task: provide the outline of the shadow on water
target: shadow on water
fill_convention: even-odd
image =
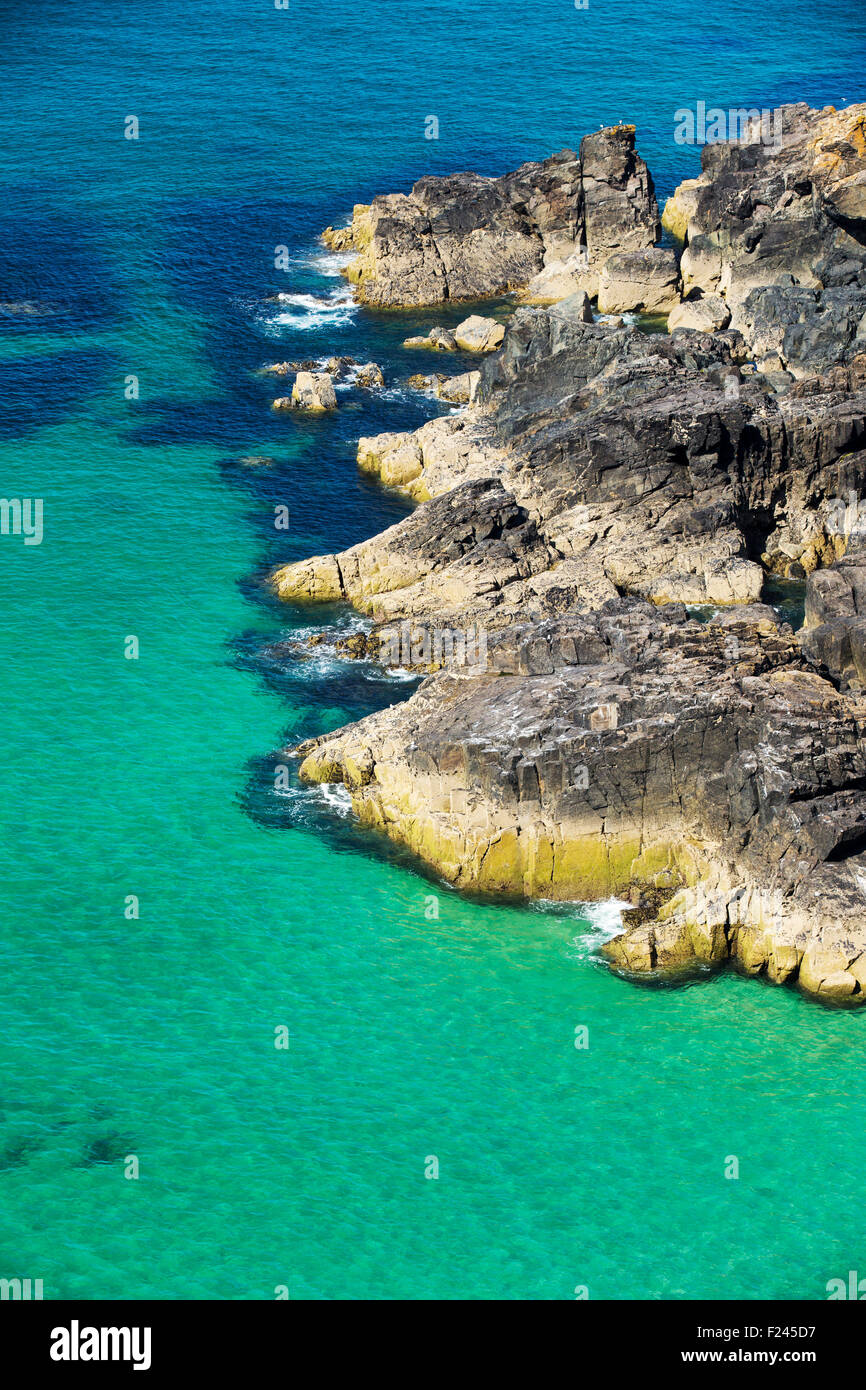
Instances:
[[[449,886],[408,849],[379,832],[362,826],[352,812],[349,795],[345,788],[303,783],[298,776],[298,759],[289,756],[282,750],[253,760],[248,765],[248,780],[239,800],[240,807],[253,821],[264,829],[282,832],[297,830],[317,835],[332,851],[370,859],[400,868],[429,883],[450,891]]]
[[[38,194],[27,200],[4,189],[4,208],[0,215],[0,297],[7,309],[0,316],[0,333],[5,337],[99,330],[121,321],[127,312],[124,297],[113,268],[99,248],[101,230],[52,201],[50,208],[35,210],[21,203],[36,201]]]
[[[771,574],[766,580],[761,595],[762,602],[772,606],[785,622],[789,623],[795,632],[802,627],[805,619],[806,579],[786,579]]]
[[[91,351],[67,351],[54,354],[0,361],[0,439],[8,440],[26,437],[45,427],[58,425],[78,413],[87,400],[98,393],[111,370],[117,366],[112,354],[101,350]]]
[[[399,676],[387,671],[372,661],[348,659],[336,650],[334,643],[339,637],[361,630],[357,616],[343,609],[327,623],[323,614],[312,615],[278,633],[246,632],[231,642],[232,663],[237,669],[252,672],[292,707],[304,711],[304,729],[293,731],[292,736],[300,739],[331,731],[331,726],[309,727],[311,715],[318,710],[340,718],[346,724],[406,700],[420,684],[421,677]],[[325,643],[307,646],[307,638],[314,633],[326,635]]]

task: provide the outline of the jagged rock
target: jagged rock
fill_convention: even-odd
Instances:
[[[407,385],[412,388],[430,393],[437,398],[456,404],[469,404],[475,401],[481,378],[480,372],[474,371],[448,378],[440,374],[427,375],[416,374],[408,378]]]
[[[514,626],[489,637],[484,672],[458,664],[427,680],[410,700],[298,747],[303,778],[344,782],[361,820],[408,845],[455,886],[499,895],[594,898],[633,893],[637,883],[666,900],[655,921],[630,928],[606,948],[611,962],[630,973],[677,969],[734,959],[747,971],[780,982],[800,976],[802,988],[825,997],[862,1000],[865,977],[861,844],[866,828],[866,749],[857,728],[864,711],[804,667],[792,634],[743,621],[740,660],[731,662],[725,633],[639,602],[616,603],[598,613]]]
[[[598,292],[598,308],[600,313],[618,313],[637,310],[648,312],[668,313],[679,301],[677,260],[673,251],[661,248],[652,247],[641,250],[615,253],[607,258],[600,274]]]
[[[811,289],[793,286],[767,286],[752,290],[734,310],[731,324],[743,334],[759,364],[772,364],[770,369],[787,369],[796,378],[812,375],[816,370],[825,374],[835,366],[843,366],[866,347],[866,333],[860,327],[866,308],[866,285],[862,287],[851,286],[840,289]]]
[[[589,297],[586,292],[581,290],[557,302],[555,306],[555,311],[558,316],[563,319],[586,323],[594,323],[594,317]]]
[[[379,387],[384,387],[385,383],[384,375],[381,369],[376,363],[372,362],[359,366],[355,376],[356,385],[367,389]]]
[[[581,179],[583,199],[583,242],[591,269],[599,273],[610,255],[620,251],[637,251],[653,245],[659,238],[661,231],[653,183],[649,170],[635,150],[635,126],[619,125],[585,136],[580,145]]]
[[[673,332],[677,328],[709,333],[726,328],[732,316],[722,296],[710,294],[704,295],[698,291],[674,308],[669,315],[667,324],[668,332]]]
[[[849,363],[832,367],[817,375],[806,375],[795,382],[791,389],[792,395],[801,396],[824,393],[834,391],[839,392],[860,391],[866,384],[866,353],[858,353]]]
[[[465,351],[484,353],[496,351],[501,345],[505,335],[505,326],[495,320],[474,314],[460,323],[454,330],[454,337],[457,348]]]
[[[474,402],[481,379],[481,374],[477,371],[473,371],[447,379],[437,379],[437,394],[439,398],[454,403],[463,403],[468,404]]]
[[[672,196],[667,199],[661,218],[662,227],[680,244],[685,242],[689,222],[695,213],[702,186],[701,179],[689,179],[682,182],[677,188]]]
[[[357,251],[362,249],[369,239],[370,233],[370,217],[371,209],[369,205],[355,204],[353,211],[352,223],[339,228],[327,227],[322,235],[322,240],[326,247],[337,252]]]
[[[845,529],[839,528],[835,537],[839,558],[828,567],[811,572],[807,580],[804,628],[800,636],[803,649],[813,662],[844,689],[866,690],[866,524],[860,507],[855,501],[854,514],[843,517]],[[856,470],[862,478],[866,472],[866,453],[855,459],[846,461],[850,474]],[[856,498],[861,492],[852,488],[850,494]]]
[[[337,402],[331,376],[324,372],[300,372],[297,376],[291,393],[291,405],[294,409],[311,413],[321,413],[336,408]]]
[[[358,364],[352,356],[333,356],[325,362],[322,371],[331,377],[332,381],[344,381]]]
[[[756,357],[767,363],[767,370],[785,369],[796,378],[851,360],[866,340],[860,329],[866,307],[866,104],[814,112],[802,104],[780,107],[772,116],[773,140],[763,141],[756,125],[752,142],[711,143],[702,149],[702,176],[681,185],[665,209],[665,224],[686,237],[680,266],[686,295],[695,288],[722,295],[733,313],[732,326],[741,331]]]
[[[582,139],[579,156],[567,149],[540,163],[528,163],[496,180],[469,173],[419,179],[409,194],[380,195],[370,206],[358,206],[350,229],[325,232],[326,244],[358,253],[345,272],[363,302],[385,306],[409,306],[490,297],[526,287],[546,263],[582,252],[596,275],[612,251],[651,246],[659,234],[658,212],[651,177],[635,150],[633,125],[605,129]]]
[[[693,188],[678,191],[672,226],[687,206],[691,273],[715,255],[721,268],[699,302],[718,293],[735,312],[727,329],[646,336],[630,326],[586,323],[583,291],[546,309],[521,308],[512,318],[500,351],[482,362],[473,405],[408,433],[361,441],[359,464],[419,501],[415,511],[386,531],[341,553],[283,566],[272,579],[282,597],[349,601],[373,623],[358,654],[418,645],[413,670],[434,670],[409,700],[297,747],[304,779],[344,783],[361,820],[407,846],[456,887],[500,895],[592,899],[617,894],[641,906],[605,953],[623,973],[650,974],[734,964],[837,1004],[866,1002],[866,554],[858,501],[866,492],[866,369],[857,342],[859,200],[862,127],[848,114],[789,109],[779,152],[713,147]],[[604,280],[612,252],[603,230],[622,226],[628,194],[608,149],[609,182],[578,220]],[[784,228],[792,233],[793,277],[809,262],[816,283],[758,282],[731,296],[755,271],[745,245],[750,227],[774,239],[781,266]],[[807,578],[806,626],[797,634],[761,598],[765,572]],[[586,194],[596,151],[583,142],[579,185]],[[689,616],[685,604],[721,606],[707,623]],[[759,274],[775,271],[769,241]]]
[[[390,439],[388,452],[362,445],[363,464],[418,499],[448,496],[471,508],[482,505],[477,483],[506,489],[536,538],[520,557],[500,541],[495,548],[495,622],[549,613],[552,600],[591,606],[623,591],[662,602],[721,603],[755,602],[764,580],[754,557],[755,537],[781,573],[802,559],[804,571],[826,545],[826,522],[809,510],[809,499],[835,490],[841,477],[858,487],[861,473],[855,463],[841,473],[837,462],[866,430],[866,399],[803,401],[768,395],[757,378],[744,379],[732,396],[725,387],[735,368],[722,334],[648,338],[629,328],[611,329],[586,323],[553,310],[518,310],[500,356],[484,364],[475,416],[432,421],[415,434]],[[470,617],[491,607],[486,544],[473,557],[449,544],[442,550],[438,513],[422,509],[397,527],[341,557],[348,597],[371,614],[410,616],[462,606]],[[404,540],[418,563],[411,587],[402,580]],[[381,458],[396,447],[399,467]]]
[[[284,375],[294,374],[299,371],[316,370],[318,363],[314,360],[301,361],[276,363],[267,365],[260,370],[265,374]]]

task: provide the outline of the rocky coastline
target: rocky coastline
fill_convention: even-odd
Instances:
[[[326,245],[355,254],[346,272],[363,304],[394,309],[513,294],[516,306],[500,346],[474,317],[478,357],[459,412],[431,420],[416,431],[360,439],[357,464],[418,504],[406,519],[349,550],[284,566],[271,577],[274,591],[288,602],[347,601],[368,618],[371,629],[347,658],[399,645],[400,661],[427,676],[410,699],[294,749],[303,779],[346,785],[360,820],[407,846],[454,888],[499,896],[589,900],[620,896],[636,907],[604,952],[615,969],[642,979],[730,963],[836,1004],[866,1002],[866,529],[859,501],[866,488],[866,105],[816,112],[798,104],[774,112],[773,143],[748,138],[703,148],[701,176],[680,185],[659,217],[652,178],[628,125],[598,131],[572,150],[494,180],[468,174],[421,179],[410,194],[388,194],[355,211],[350,227],[325,232]],[[770,578],[806,585],[804,624],[795,630],[765,598]],[[648,333],[619,315],[664,314],[669,331]]]

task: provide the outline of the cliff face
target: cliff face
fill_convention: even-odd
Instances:
[[[822,353],[818,337],[801,376],[772,363],[762,373],[747,361],[753,348],[741,329],[646,336],[630,327],[585,323],[581,295],[550,308],[517,310],[500,353],[484,362],[476,406],[411,433],[360,441],[359,462],[420,501],[413,514],[381,535],[339,555],[316,557],[276,572],[273,586],[287,599],[345,598],[374,621],[366,652],[406,623],[411,664],[433,672],[410,700],[297,749],[304,778],[345,783],[361,819],[406,844],[455,886],[497,894],[586,899],[627,894],[645,918],[606,947],[615,967],[640,974],[736,959],[743,968],[832,999],[866,1000],[866,562],[840,518],[839,498],[860,497],[866,484],[866,365],[855,334]],[[864,183],[843,150],[828,182],[816,181],[812,219],[823,239],[808,256],[857,258],[838,234],[856,241]],[[807,624],[797,635],[759,600],[767,572],[808,579]],[[709,157],[687,227],[691,245],[727,202],[713,192],[712,168],[724,182],[732,160],[741,197],[741,152]],[[433,654],[425,633],[483,628],[484,658],[462,663]],[[713,282],[721,300],[742,275],[732,251],[730,278]],[[790,305],[803,286],[775,283],[767,288]],[[765,196],[764,156],[755,163],[754,199]],[[822,113],[799,114],[796,130],[830,119]],[[853,296],[864,293],[862,269],[844,288]],[[685,605],[707,605],[715,615],[700,622]]]
[[[681,263],[684,295],[720,293],[734,313],[730,325],[741,330],[759,362],[799,377],[812,374],[820,364],[842,363],[866,343],[866,104],[839,110],[813,111],[803,105],[782,107],[774,115],[771,142],[710,144],[702,150],[702,176],[683,184],[665,206],[663,223],[684,241]]]
[[[634,126],[618,126],[583,138],[579,157],[568,149],[540,163],[527,163],[513,173],[494,179],[470,173],[421,178],[409,193],[378,196],[370,206],[357,206],[350,228],[329,229],[324,238],[331,247],[357,252],[348,274],[363,302],[381,306],[433,305],[448,300],[477,299],[524,287],[548,264],[582,252],[589,274],[596,276],[612,251],[650,247],[659,235],[658,210],[648,169],[634,149]]]

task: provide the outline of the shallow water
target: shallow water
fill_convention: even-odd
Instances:
[[[419,425],[435,407],[400,385],[424,360],[399,344],[443,314],[372,314],[355,308],[315,235],[376,191],[406,187],[422,173],[472,167],[494,173],[577,140],[603,122],[633,117],[662,195],[697,170],[698,152],[672,143],[672,111],[702,99],[733,105],[857,100],[863,66],[864,13],[853,2],[824,5],[816,53],[813,5],[786,0],[760,16],[740,0],[718,12],[559,3],[415,6],[293,3],[288,14],[251,0],[192,7],[168,0],[117,9],[79,0],[72,16],[41,5],[5,15],[4,196],[0,222],[0,299],[35,306],[0,316],[0,456],[4,495],[45,498],[44,543],[0,538],[5,746],[0,785],[4,856],[0,1055],[0,1275],[44,1278],[46,1297],[261,1298],[287,1283],[294,1298],[569,1298],[578,1283],[604,1298],[823,1297],[826,1283],[866,1260],[863,1236],[847,1207],[864,1168],[863,1019],[729,974],[675,989],[638,988],[608,974],[596,957],[610,920],[563,906],[507,907],[464,902],[353,825],[339,794],[273,785],[279,748],[401,698],[413,685],[320,652],[308,661],[275,660],[270,645],[348,614],[284,608],[263,594],[260,577],[275,563],[348,546],[400,518],[407,506],[356,472],[357,436]],[[268,410],[280,384],[255,374],[267,360],[340,354],[379,361],[390,385],[383,395],[346,391],[335,417],[305,423]],[[439,113],[440,141],[422,138],[427,113]],[[140,141],[121,138],[127,114],[140,116]],[[291,530],[274,530],[276,505],[290,506]],[[290,271],[274,271],[276,245],[290,247]],[[124,1178],[125,1155],[139,1157],[139,1180]],[[723,1178],[729,1155],[740,1159],[739,1181]],[[291,1030],[288,1052],[273,1046],[280,1025]],[[123,659],[129,635],[140,641],[139,660]],[[137,402],[123,394],[130,373],[141,383]],[[128,895],[140,898],[139,919],[124,917]],[[439,1158],[439,1181],[424,1179],[430,1155]]]

